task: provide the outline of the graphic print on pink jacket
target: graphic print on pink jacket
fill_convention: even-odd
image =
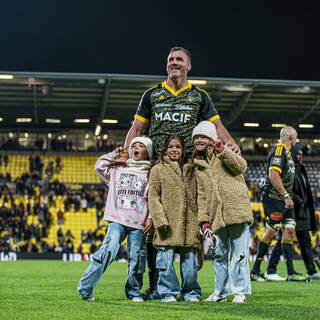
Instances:
[[[95,165],[95,170],[103,182],[107,184],[109,188],[105,210],[103,219],[110,222],[116,222],[125,226],[143,230],[145,222],[149,215],[147,199],[148,183],[147,175],[152,163],[148,161],[136,161],[129,159],[126,167],[118,166],[112,166],[112,161],[116,159],[117,154],[114,150],[113,152],[103,155],[98,159]]]

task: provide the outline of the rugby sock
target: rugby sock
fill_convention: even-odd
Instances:
[[[152,241],[152,236],[147,236],[147,258],[148,268],[149,284],[149,288],[156,289],[157,287],[158,275],[158,271],[156,267],[156,261],[157,253],[157,249],[153,246]]]
[[[293,242],[291,241],[282,240],[281,243],[282,249],[284,256],[287,268],[288,275],[291,275],[295,273],[294,267],[293,264]]]
[[[256,259],[252,269],[251,272],[254,274],[259,274],[260,272],[260,266],[264,256],[267,252],[269,248],[269,244],[261,240],[259,246]]]
[[[282,255],[282,249],[281,242],[279,239],[274,247],[273,247],[269,261],[267,269],[267,273],[270,274],[275,274],[276,272],[277,265],[280,259],[281,253]]]

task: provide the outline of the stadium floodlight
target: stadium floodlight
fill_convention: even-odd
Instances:
[[[3,80],[10,80],[14,78],[14,76],[9,74],[0,74],[0,79]]]
[[[189,83],[196,85],[206,85],[207,83],[207,81],[205,80],[188,80]]]
[[[274,123],[273,122],[272,127],[277,128],[281,128],[287,125],[285,124]]]
[[[74,119],[74,123],[90,123],[90,119],[82,118],[76,118],[78,119]]]
[[[258,127],[261,125],[258,123],[243,123],[243,126],[248,127]]]
[[[114,119],[104,119],[103,118],[102,123],[115,124],[119,123],[118,122],[118,120]]]
[[[45,121],[47,123],[56,123],[54,124],[58,123],[61,123],[61,119],[53,118],[46,118]]]
[[[299,124],[299,128],[314,128],[314,125],[312,124]]]
[[[98,124],[96,127],[95,132],[95,136],[99,136],[99,135],[101,131],[101,125]]]
[[[21,123],[28,123],[32,122],[32,118],[16,118],[16,122]]]

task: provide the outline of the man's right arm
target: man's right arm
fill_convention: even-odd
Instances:
[[[292,200],[286,189],[284,187],[281,179],[280,174],[277,170],[271,169],[269,171],[269,180],[270,182],[276,190],[277,191],[282,195],[284,196],[285,208],[293,208],[294,205]]]
[[[144,122],[137,119],[135,119],[132,125],[127,134],[125,142],[124,147],[126,147],[130,146],[130,144],[133,138],[137,137],[142,136],[142,135],[148,124]]]

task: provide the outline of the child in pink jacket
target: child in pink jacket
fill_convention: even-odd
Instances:
[[[111,262],[115,259],[119,250],[121,244],[128,235],[127,245],[128,249],[128,261],[127,280],[125,286],[125,293],[127,298],[134,302],[140,302],[144,301],[140,293],[143,282],[143,274],[145,270],[146,254],[146,245],[145,236],[152,225],[152,221],[149,215],[147,202],[148,180],[148,175],[151,165],[150,160],[152,157],[152,143],[150,139],[145,137],[136,137],[131,142],[129,149],[129,157],[125,167],[117,165],[116,161],[123,149],[119,148],[108,154],[101,156],[97,161],[95,167],[96,172],[104,183],[108,184],[109,188],[104,216],[104,220],[109,222],[108,232],[99,250],[91,256],[94,259],[83,275],[78,286],[78,294],[85,300],[94,301],[94,286],[98,284],[102,275]]]

